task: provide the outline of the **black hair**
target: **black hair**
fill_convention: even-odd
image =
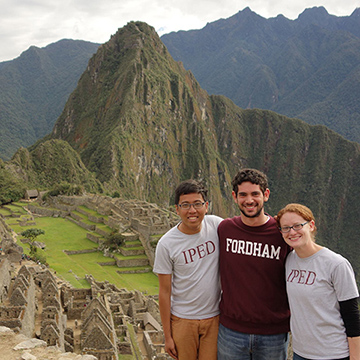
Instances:
[[[184,181],[178,185],[175,191],[175,204],[177,205],[179,202],[180,196],[183,195],[194,193],[201,194],[205,203],[207,200],[208,191],[205,187],[201,181],[193,180],[194,179],[191,179]]]

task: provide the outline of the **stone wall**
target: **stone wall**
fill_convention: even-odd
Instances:
[[[95,232],[101,236],[104,237],[108,236],[109,233],[97,227],[95,227]]]
[[[73,219],[77,221],[83,220],[81,219],[83,218],[79,215],[73,212],[71,212],[70,215],[71,219],[69,219],[69,220]]]
[[[72,255],[81,254],[97,252],[99,250],[95,249],[86,249],[82,250],[76,250],[72,251],[64,250],[62,251],[68,255]]]
[[[29,204],[27,207],[31,213],[43,216],[52,217],[62,217],[64,218],[70,215],[70,212],[61,210],[59,209],[52,209],[44,207],[34,206],[36,205]]]
[[[73,217],[77,215],[76,214],[72,214],[71,217],[67,217],[67,219],[73,222],[79,226],[85,229],[90,231],[94,231],[96,228],[96,226],[92,224],[87,224],[80,220],[77,220]]]
[[[118,267],[131,267],[138,266],[140,267],[149,265],[149,260],[144,258],[145,259],[126,259],[124,260],[120,259],[116,259],[116,263]]]
[[[127,326],[128,320],[133,324],[137,324],[137,314],[148,311],[159,324],[160,318],[157,301],[148,298],[144,300],[140,293],[135,294],[122,289],[118,289],[106,282],[101,284],[90,279],[92,289],[69,289],[67,285],[61,289],[60,303],[46,302],[47,308],[43,313],[47,320],[43,323],[44,337],[53,343],[55,338],[64,339],[65,349],[73,349],[74,343],[70,329],[65,329],[59,322],[60,317],[55,310],[60,308],[64,310],[69,321],[81,318],[82,333],[82,352],[95,355],[100,359],[114,359],[113,350],[116,346],[116,334],[126,334],[121,341],[121,349],[128,352],[131,346],[128,341]],[[153,204],[135,200],[131,201],[111,198],[98,195],[88,195],[80,197],[73,197],[59,196],[53,199],[52,206],[57,209],[43,208],[29,205],[32,211],[38,214],[49,216],[69,216],[74,209],[79,210],[78,206],[86,206],[104,216],[89,216],[88,212],[82,211],[92,222],[105,223],[112,229],[117,229],[120,233],[133,232],[140,241],[148,258],[125,260],[115,259],[118,267],[147,266],[150,262],[153,266],[154,252],[150,244],[151,235],[161,235],[167,231],[179,221],[176,214],[170,211],[165,211]],[[109,312],[122,319],[122,323],[114,326],[112,316],[105,323],[101,314],[93,312],[90,319],[85,322],[83,316],[85,310],[88,314],[91,301],[99,296],[104,298],[105,302],[109,301]],[[157,344],[152,338],[162,336],[162,332],[156,331],[156,335],[143,335],[148,339],[147,356],[156,356],[156,359],[165,359],[167,354],[162,354],[161,344]],[[90,232],[94,226],[90,228],[87,237],[98,244],[100,237],[94,233],[104,236],[108,234],[95,226],[95,232]],[[93,345],[100,339],[101,345],[108,344],[106,349],[93,349]],[[72,216],[72,220],[79,225],[83,222],[80,216]],[[146,324],[144,330],[148,329],[152,325]],[[100,328],[94,325],[101,323]],[[83,252],[76,251],[70,254]],[[106,215],[109,220],[104,220]],[[129,250],[137,252],[139,250]]]
[[[54,204],[58,204],[60,205],[64,204],[69,205],[75,208],[79,206],[81,206],[85,204],[88,200],[89,199],[87,195],[77,196],[72,196],[60,195],[56,197],[53,197],[52,199],[54,203]]]
[[[34,280],[31,274],[24,265],[19,271],[16,281],[10,284],[9,289],[8,296],[6,300],[0,308],[0,325],[9,327],[20,332],[26,336],[31,337],[33,334],[35,323],[34,321],[36,312],[35,293],[35,289],[36,289]]]
[[[95,234],[91,233],[87,233],[86,236],[86,238],[94,242],[95,243],[99,244],[102,241],[101,236],[99,236]]]
[[[60,203],[58,203],[60,202],[56,203],[56,208],[65,212],[71,213],[73,211],[77,209],[77,206],[76,205],[72,205]]]
[[[143,337],[144,339],[144,345],[146,349],[149,358],[152,359],[171,359],[169,355],[165,352],[164,345],[164,336],[162,332],[154,331],[144,331]]]
[[[0,303],[4,302],[8,295],[8,293],[11,281],[11,264],[9,260],[4,256],[1,256],[0,259]]]
[[[33,277],[29,271],[27,271],[26,267],[23,265],[19,272],[25,275],[29,284],[29,286],[25,292],[26,301],[27,303],[22,319],[22,324],[21,333],[29,337],[31,337],[33,334],[35,326],[34,322],[36,311],[36,301],[35,294],[36,288],[35,283]]]
[[[93,222],[98,223],[105,223],[105,219],[103,217],[99,217],[88,215],[88,219]]]
[[[121,247],[120,252],[123,256],[130,256],[143,255],[145,252],[143,248],[141,249],[123,248],[122,249]]]
[[[109,216],[107,221],[105,221],[105,224],[108,226],[113,229],[117,229],[119,232],[123,232],[130,228],[131,224],[131,222],[130,221],[119,216]]]
[[[74,288],[70,287],[72,288],[63,288],[61,292],[61,299],[64,304],[68,303],[71,299],[77,300],[86,299],[86,297],[92,296],[91,289],[78,289]]]
[[[2,215],[0,215],[0,238],[2,239],[11,238],[11,231],[10,227],[6,224],[2,217]]]
[[[11,263],[18,262],[21,260],[21,257],[23,253],[23,249],[21,246],[14,242],[15,241],[11,238],[4,238],[0,243],[0,247],[2,248],[2,252],[4,253],[6,257]]]
[[[5,317],[1,316],[3,315],[2,307],[0,307],[0,326],[4,326],[17,331],[19,332],[22,326],[22,321],[20,315],[17,317]],[[25,307],[22,307],[21,311],[23,312],[25,309]],[[12,310],[11,308],[7,308],[6,310]]]

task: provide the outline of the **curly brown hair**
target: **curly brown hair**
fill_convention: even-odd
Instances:
[[[266,175],[262,172],[256,169],[246,168],[243,169],[240,169],[238,173],[235,176],[232,181],[232,185],[234,193],[237,194],[238,190],[238,185],[240,185],[244,182],[250,182],[253,184],[259,185],[263,195],[268,187],[268,180]]]

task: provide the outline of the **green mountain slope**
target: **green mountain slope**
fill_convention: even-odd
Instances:
[[[71,146],[65,141],[51,139],[49,140],[44,140],[40,143],[31,151],[25,148],[20,148],[14,155],[11,161],[5,162],[0,159],[0,204],[6,204],[12,201],[17,201],[24,196],[25,190],[32,189],[42,190],[57,189],[63,190],[76,189],[80,192],[85,191],[95,193],[103,192],[103,186],[95,177],[95,175],[88,171],[82,162],[79,156]]]
[[[360,142],[360,110],[357,89],[359,85],[360,61],[360,8],[355,10],[351,16],[339,17],[329,15],[323,7],[305,10],[296,20],[290,20],[280,15],[275,18],[265,19],[246,8],[228,19],[222,19],[206,25],[203,29],[166,34],[161,38],[175,60],[183,61],[184,67],[191,70],[203,88],[212,94],[223,94],[231,99],[241,108],[259,108],[272,110],[287,116],[300,118],[311,124],[324,124],[350,140]]]
[[[84,70],[91,55],[96,52],[99,45],[83,41],[63,40],[43,48],[31,47],[18,58],[12,61],[8,61],[0,64],[0,158],[9,159],[19,147],[31,145],[37,140],[49,133],[62,110],[69,94],[75,88],[78,79]]]
[[[68,141],[79,153],[85,165],[111,190],[120,188],[126,196],[146,199],[167,205],[172,194],[172,187],[183,178],[190,177],[204,169],[217,171],[217,162],[221,163],[216,147],[216,140],[210,134],[215,132],[213,120],[206,114],[208,98],[207,93],[201,89],[191,73],[185,71],[181,65],[173,61],[152,27],[142,23],[131,23],[118,31],[109,42],[101,46],[90,62],[87,71],[82,75],[77,88],[70,97],[61,116],[55,125],[51,136]],[[214,185],[219,186],[218,180],[214,179]]]

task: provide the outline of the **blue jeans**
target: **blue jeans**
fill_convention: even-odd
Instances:
[[[293,355],[293,360],[310,360],[312,359],[307,359],[298,355],[295,353]],[[345,357],[347,358],[339,359],[340,360],[349,360],[349,357]],[[335,358],[334,360],[336,360]]]
[[[218,336],[218,360],[285,360],[287,357],[288,333],[271,335],[261,335],[247,334],[231,330],[232,329],[227,328],[220,324]]]

